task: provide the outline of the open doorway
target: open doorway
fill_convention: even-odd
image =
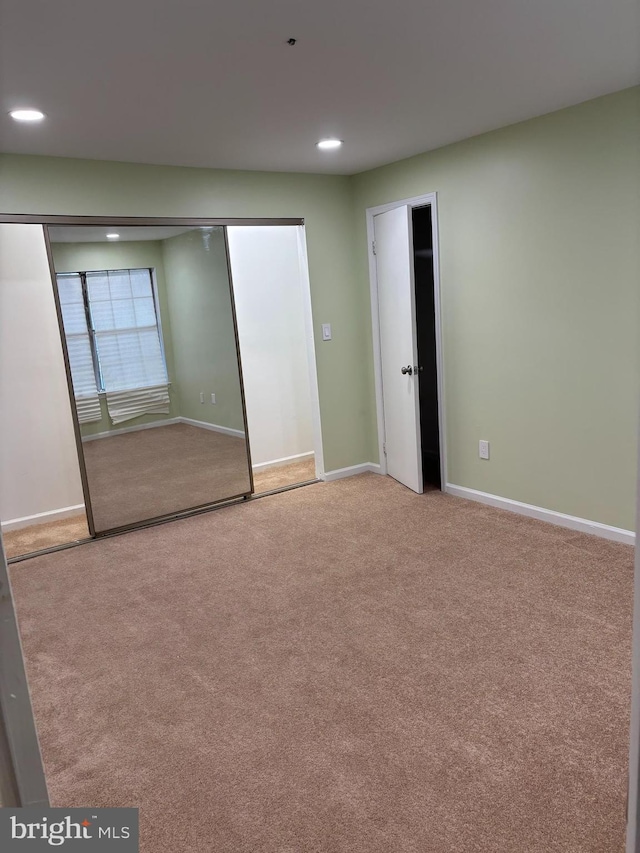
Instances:
[[[422,470],[424,488],[441,488],[440,441],[438,413],[438,374],[437,361],[432,212],[430,204],[412,209],[412,226],[417,349],[419,370],[418,375]]]
[[[435,193],[367,210],[368,233],[370,240],[370,272],[375,373],[381,470],[417,493],[422,493],[425,488],[444,488],[446,481],[446,462],[443,397],[437,233],[437,214]]]

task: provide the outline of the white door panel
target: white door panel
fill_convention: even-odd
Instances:
[[[378,297],[387,469],[387,473],[417,493],[423,493],[420,431],[418,378],[412,370],[417,363],[414,278],[412,261],[413,253],[411,207],[403,206],[374,216]],[[403,367],[412,369],[411,375],[401,373]]]

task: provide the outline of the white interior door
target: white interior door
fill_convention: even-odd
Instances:
[[[377,280],[387,472],[391,476],[417,493],[423,493],[419,406],[419,385],[416,373],[417,357],[413,263],[413,251],[411,207],[402,206],[374,217]]]

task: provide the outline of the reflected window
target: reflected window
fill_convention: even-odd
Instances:
[[[168,378],[153,282],[153,270],[144,268],[58,274],[57,281],[77,408],[80,424],[101,420],[99,393],[104,392],[111,421],[118,423],[149,411],[160,412],[169,408]]]

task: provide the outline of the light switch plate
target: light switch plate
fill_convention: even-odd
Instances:
[[[331,323],[322,323],[322,341],[331,341],[332,337]]]

